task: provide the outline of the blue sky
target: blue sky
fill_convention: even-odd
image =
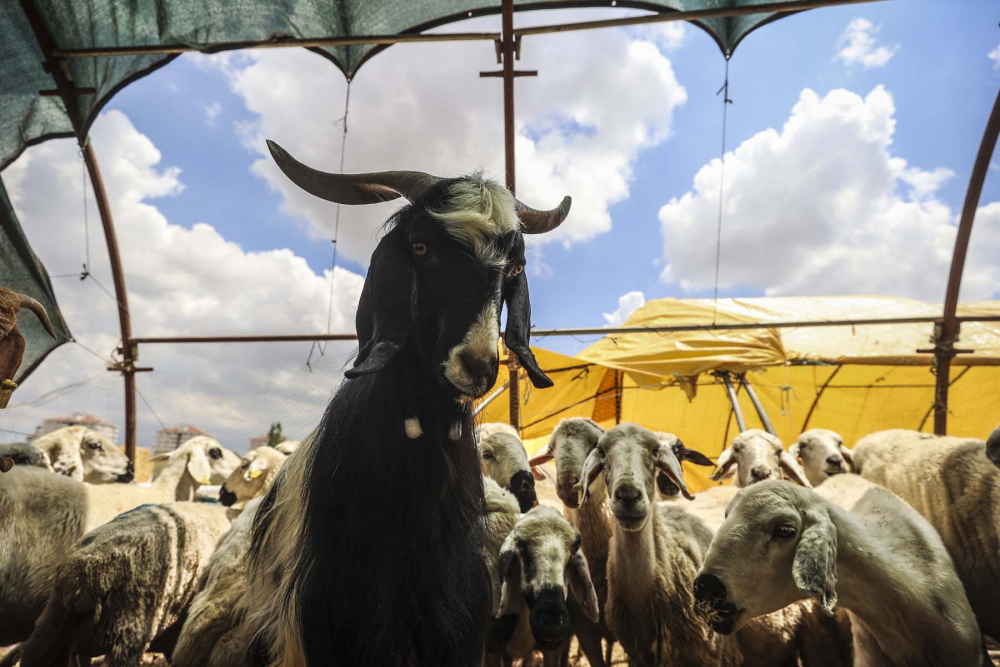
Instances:
[[[730,98],[720,296],[883,293],[941,301],[954,231],[976,150],[1000,80],[1000,31],[994,2],[894,0],[803,12],[758,29],[740,44],[730,64]],[[337,169],[346,81],[336,68],[311,53],[269,53],[182,57],[120,92],[92,130],[122,237],[136,334],[300,333],[326,329],[333,206],[293,190],[264,156],[263,137],[273,138],[318,168]],[[519,68],[540,70],[540,77],[517,80],[519,196],[535,207],[552,206],[566,193],[575,197],[574,211],[556,239],[537,239],[529,260],[534,324],[543,327],[603,326],[623,295],[709,297],[713,294],[718,161],[721,141],[723,57],[709,36],[695,27],[662,24],[658,27],[525,38]],[[352,86],[346,170],[416,168],[451,175],[484,166],[499,177],[502,167],[501,85],[477,72],[496,68],[491,44],[396,45],[365,64]],[[333,348],[323,378],[302,383],[308,345],[215,350],[150,348],[142,354],[158,370],[139,382],[165,423],[200,422],[218,434],[255,435],[292,403],[322,407],[349,349]],[[32,243],[52,274],[75,270],[80,247],[63,242],[80,227],[79,163],[70,141],[33,147],[3,175]],[[378,223],[392,208],[343,209],[333,330],[353,329],[353,310]],[[1000,182],[994,169],[986,183],[963,299],[997,298],[1000,213]],[[76,337],[104,354],[118,337],[114,312],[99,293],[70,279],[57,283],[57,293]],[[71,394],[10,415],[27,431],[43,412],[87,409],[116,416],[120,381],[109,374],[87,382],[99,384],[98,398]],[[22,391],[26,402],[77,378],[93,360],[62,349]],[[617,10],[520,13],[518,26],[624,14]],[[498,30],[499,18],[489,17],[450,26],[444,30]],[[547,339],[544,346],[572,354],[585,344],[574,339]],[[140,409],[140,433],[149,436],[158,424]],[[105,262],[95,250],[95,274],[111,285]],[[65,186],[53,193],[50,175],[64,173]],[[233,385],[246,387],[252,400],[231,395]],[[294,422],[302,429],[315,419],[309,415]],[[224,401],[211,392],[230,386]]]

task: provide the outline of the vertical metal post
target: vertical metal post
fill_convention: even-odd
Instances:
[[[777,435],[775,430],[753,387],[747,379],[745,372],[739,375],[743,387],[746,391],[754,406],[757,413],[766,432],[773,435]]]
[[[76,88],[64,63],[53,56],[55,45],[35,5],[33,0],[21,0],[21,6],[32,29],[45,60],[46,71],[51,75],[65,107],[69,121],[82,151],[97,203],[106,239],[117,301],[122,342],[122,370],[125,382],[125,394],[126,452],[131,461],[135,462],[135,383],[134,370],[135,350],[131,340],[130,318],[128,309],[126,288],[110,205],[93,149],[80,124],[73,101],[79,94],[93,94]]]
[[[615,424],[617,425],[621,423],[623,384],[623,372],[619,370],[615,370]]]
[[[955,354],[954,345],[958,338],[959,326],[956,314],[961,283],[972,228],[982,189],[1000,130],[1000,91],[998,91],[971,173],[956,238],[944,305],[941,327],[936,327],[935,334],[936,379],[934,409],[934,432],[938,435],[945,435],[947,431],[947,416],[951,361]]]
[[[506,185],[511,192],[515,193],[515,156],[514,93],[514,46],[513,23],[513,0],[502,0],[502,39],[501,43],[502,53],[505,165]],[[517,357],[508,350],[508,370],[510,375],[509,394],[509,406],[510,424],[516,428],[520,428],[519,366]]]
[[[734,389],[729,371],[720,371],[714,374],[723,380],[734,413],[736,417],[737,423],[741,433],[746,431],[746,424],[738,400],[736,390]]]

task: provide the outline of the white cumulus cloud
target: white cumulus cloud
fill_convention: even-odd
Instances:
[[[556,232],[532,239],[535,245],[554,242],[569,244],[587,240],[612,229],[609,206],[628,197],[633,165],[640,151],[670,137],[673,111],[687,100],[686,90],[677,82],[671,64],[651,40],[633,37],[625,29],[549,36],[525,43],[518,69],[539,69],[539,77],[517,79],[517,197],[536,208],[554,207],[568,193],[574,200],[571,216]],[[392,47],[366,64],[351,87],[345,170],[417,169],[444,176],[460,175],[481,167],[496,177],[503,178],[502,88],[498,79],[479,79],[477,72],[498,69],[490,44],[452,43]],[[339,170],[345,86],[342,75],[325,60],[309,52],[289,49],[230,57],[219,55],[198,59],[203,66],[218,65],[250,111],[258,115],[256,122],[239,128],[247,148],[261,156],[251,169],[284,196],[284,211],[299,217],[315,236],[329,239],[333,234],[335,207],[298,189],[283,176],[266,153],[264,138],[276,140],[304,163],[330,172]],[[339,248],[351,259],[367,262],[377,229],[398,203],[342,209]]]
[[[215,102],[205,107],[205,116],[206,124],[210,126],[214,126],[216,120],[222,110],[221,104],[219,102]]]
[[[987,55],[990,60],[993,61],[993,69],[996,71],[1000,71],[1000,44],[997,47],[990,51]]]
[[[208,221],[185,227],[170,223],[154,205],[158,198],[177,196],[183,189],[180,170],[160,164],[160,152],[121,111],[102,113],[91,132],[109,194],[123,260],[134,336],[325,332],[330,289],[329,272],[319,275],[289,249],[249,252],[223,237]],[[282,421],[286,434],[301,437],[319,420],[353,344],[335,344],[321,360],[317,353],[313,360],[319,372],[312,374],[304,366],[310,343],[291,344],[171,345],[141,347],[139,365],[155,367],[155,372],[138,375],[139,389],[166,425],[193,423],[236,449],[246,449],[248,437],[265,433],[270,421]],[[74,141],[57,139],[29,149],[4,172],[4,180],[30,242],[51,274],[78,271],[84,256],[81,166]],[[82,347],[70,343],[56,350],[16,393],[4,416],[4,427],[29,433],[42,418],[79,411],[106,417],[122,425],[122,380]],[[55,293],[73,334],[83,344],[104,357],[117,346],[120,337],[116,304],[93,280],[54,279]],[[339,268],[335,272],[332,331],[353,331],[354,314],[364,278]],[[91,272],[110,291],[112,284],[106,250],[90,192]],[[159,426],[142,400],[138,404],[139,445],[149,447]],[[84,384],[49,397],[47,393],[86,379]]]
[[[856,18],[850,22],[840,37],[837,45],[838,51],[834,59],[841,60],[846,66],[860,65],[865,69],[884,67],[899,50],[899,44],[889,47],[877,44],[876,35],[882,28],[863,18]]]
[[[645,300],[644,293],[640,291],[631,291],[619,297],[618,304],[618,308],[612,313],[604,313],[603,316],[606,321],[608,326],[619,326],[625,322],[632,313],[645,304]]]
[[[846,90],[835,90],[822,97],[806,88],[781,130],[762,130],[726,156],[721,286],[762,289],[771,295],[832,294],[885,294],[940,301],[943,297],[954,241],[957,212],[937,197],[939,186],[953,174],[945,168],[927,170],[911,165],[891,152],[896,110],[890,94],[879,85],[864,98]],[[691,191],[670,200],[658,213],[664,242],[662,280],[691,290],[713,287],[721,161],[714,160],[697,171]],[[962,292],[962,299],[991,298],[1000,283],[1000,266],[993,260],[1000,251],[1000,203],[980,208]]]

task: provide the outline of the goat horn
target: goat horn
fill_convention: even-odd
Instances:
[[[36,300],[23,294],[18,296],[20,297],[19,308],[26,308],[30,310],[34,313],[50,336],[55,340],[56,336],[44,306]]]
[[[523,232],[529,234],[541,234],[551,231],[559,226],[564,221],[568,214],[572,203],[571,197],[565,196],[558,207],[547,211],[540,211],[532,208],[515,199],[515,207],[522,224]]]
[[[442,178],[418,171],[392,171],[357,174],[335,174],[316,170],[299,162],[280,146],[271,140],[267,140],[267,145],[274,160],[285,175],[298,186],[313,195],[332,202],[348,205],[372,204],[396,199],[401,196],[413,203],[419,199]]]

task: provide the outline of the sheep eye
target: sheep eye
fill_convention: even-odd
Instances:
[[[796,535],[797,531],[795,526],[788,524],[780,524],[775,528],[774,537],[780,539],[787,539],[792,538]]]
[[[494,455],[490,452],[483,452],[482,457],[487,460],[492,460],[494,459]]]
[[[209,457],[213,459],[217,460],[222,458],[222,453],[220,449],[216,448],[211,448],[208,452]]]
[[[98,450],[102,449],[102,443],[98,442],[91,441],[87,443],[88,447],[92,449]]]
[[[426,255],[427,251],[427,246],[423,243],[415,243],[412,245],[412,249],[415,255],[421,256]]]

